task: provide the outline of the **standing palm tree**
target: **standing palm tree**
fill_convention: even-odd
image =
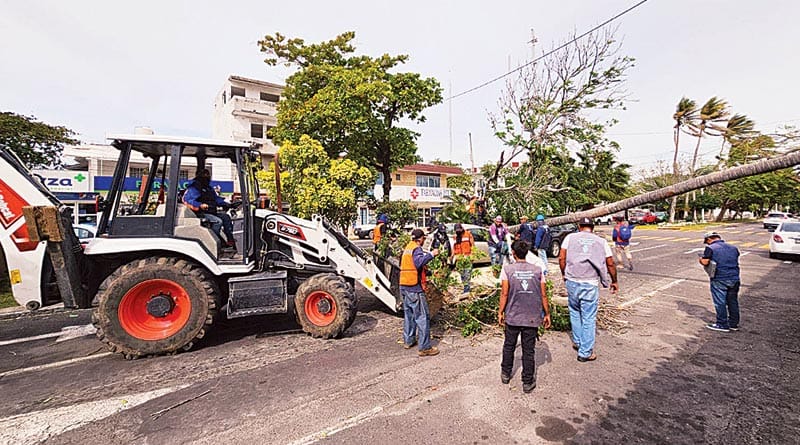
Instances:
[[[690,167],[690,175],[694,177],[699,148],[702,138],[707,134],[713,134],[712,131],[718,133],[714,135],[719,135],[717,123],[724,122],[729,115],[728,106],[727,102],[715,96],[711,98],[700,108],[699,113],[689,125],[692,132],[693,136],[698,137]],[[689,196],[687,195],[685,199],[685,208],[688,208]],[[697,215],[694,215],[695,220]]]
[[[718,157],[721,164],[726,142],[732,146],[757,135],[754,129],[755,125],[754,121],[741,114],[734,114],[727,122],[725,127],[720,126],[714,128],[722,134],[722,142],[720,152]]]
[[[697,106],[695,101],[683,96],[679,102],[673,115],[675,121],[674,132],[674,140],[675,148],[673,160],[673,183],[678,182],[679,176],[678,156],[679,150],[679,137],[681,131],[685,131],[689,124],[695,120],[697,112]],[[677,200],[677,196],[673,196],[670,202],[669,213],[669,222],[673,224],[675,213]]]

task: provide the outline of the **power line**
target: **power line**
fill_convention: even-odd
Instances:
[[[649,0],[642,0],[634,5],[580,35],[565,43],[520,66],[515,69],[467,90],[450,97],[450,101],[459,97],[467,94],[489,85],[521,70],[526,67],[531,65],[556,52],[576,42],[586,36],[614,21],[648,1]]]

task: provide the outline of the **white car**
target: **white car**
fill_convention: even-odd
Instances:
[[[770,258],[776,258],[780,255],[800,255],[800,222],[794,221],[788,221],[779,224],[776,230],[771,234],[769,244],[769,254]]]
[[[792,215],[788,213],[782,212],[773,211],[768,213],[763,221],[763,228],[768,229],[773,229],[777,228],[779,224],[792,219]]]
[[[96,233],[96,226],[92,225],[84,224],[73,224],[73,230],[75,234],[78,238],[80,242],[81,246],[85,247],[85,245],[95,237]]]

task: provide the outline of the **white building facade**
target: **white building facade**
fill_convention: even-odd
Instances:
[[[266,133],[277,124],[276,116],[277,110],[277,105],[284,88],[282,85],[234,75],[230,75],[214,98],[214,108],[212,126],[212,139],[218,139],[261,144],[261,153],[265,164],[273,158],[277,148]]]

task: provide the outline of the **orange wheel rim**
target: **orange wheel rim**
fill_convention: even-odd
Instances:
[[[154,279],[141,282],[132,288],[123,296],[118,309],[118,317],[121,327],[130,335],[138,339],[151,341],[165,339],[179,332],[188,322],[191,312],[191,302],[188,294],[182,286],[170,280],[162,279]]]
[[[306,298],[304,306],[304,311],[308,319],[316,326],[327,326],[333,322],[337,313],[337,308],[335,300],[329,293],[322,291],[314,291]]]

